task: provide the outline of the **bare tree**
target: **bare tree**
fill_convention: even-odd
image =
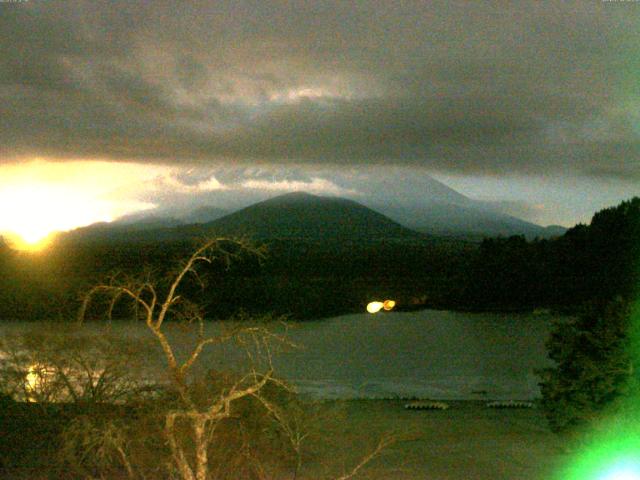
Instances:
[[[219,238],[207,242],[195,251],[181,267],[170,282],[166,293],[162,296],[157,287],[148,277],[138,281],[114,282],[93,287],[85,297],[79,313],[79,322],[83,322],[90,302],[96,295],[105,294],[110,298],[107,314],[111,315],[117,301],[124,297],[132,301],[141,313],[142,319],[161,347],[172,387],[180,398],[179,407],[165,413],[165,432],[175,466],[182,480],[206,480],[209,476],[210,465],[208,451],[211,434],[218,422],[231,417],[234,403],[245,397],[252,397],[268,402],[261,397],[261,392],[268,383],[284,384],[274,377],[271,356],[270,342],[274,340],[284,341],[283,337],[272,333],[260,326],[239,326],[219,335],[209,337],[205,333],[203,312],[181,297],[178,291],[186,276],[191,274],[201,283],[196,267],[201,263],[210,264],[218,259],[228,264],[238,254],[249,252],[255,255],[262,255],[261,251],[249,247],[244,243]],[[249,372],[204,404],[195,398],[188,379],[192,369],[206,346],[227,342],[234,339],[248,342],[266,357],[266,369],[260,372],[253,366]],[[197,326],[197,340],[184,359],[180,360],[163,326],[171,313]],[[178,423],[184,424],[191,430],[192,452],[187,452],[187,446],[179,440]]]
[[[203,312],[199,306],[190,302],[178,292],[188,275],[201,284],[205,285],[197,270],[199,264],[210,264],[220,261],[227,265],[235,258],[245,254],[263,257],[263,251],[248,246],[245,242],[225,239],[215,239],[205,243],[190,256],[171,277],[169,282],[163,290],[147,275],[140,279],[114,277],[109,283],[95,286],[85,295],[78,317],[79,323],[83,323],[93,300],[101,296],[108,300],[103,305],[109,318],[118,302],[126,298],[135,306],[136,317],[141,319],[161,347],[171,387],[176,393],[177,401],[163,413],[164,433],[170,452],[173,469],[182,480],[206,480],[217,477],[223,465],[216,464],[210,453],[215,431],[222,421],[234,419],[236,407],[244,399],[255,399],[279,426],[295,455],[294,478],[298,475],[302,460],[301,448],[306,436],[298,419],[291,420],[265,393],[270,385],[286,389],[286,385],[274,376],[272,360],[272,344],[287,344],[286,335],[277,334],[258,324],[237,324],[215,335],[206,335]],[[206,347],[233,341],[240,343],[251,361],[248,372],[225,385],[212,395],[199,396],[192,380],[196,363]],[[178,354],[176,347],[165,330],[168,318],[175,318],[196,327],[196,339],[185,354]],[[341,480],[351,478],[376,456],[391,442],[387,437],[349,473],[342,476]],[[130,477],[136,474],[123,449],[118,452]],[[268,478],[261,464],[256,460],[255,477]],[[245,459],[254,460],[248,452]]]

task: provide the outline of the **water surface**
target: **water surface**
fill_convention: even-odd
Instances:
[[[546,315],[500,314],[474,314],[443,311],[426,310],[418,312],[346,315],[314,322],[296,324],[288,333],[292,341],[302,347],[275,354],[273,362],[277,373],[297,386],[301,392],[320,398],[378,398],[399,396],[441,399],[534,399],[540,395],[536,370],[549,365],[544,345],[552,318]],[[200,359],[202,367],[222,370],[242,365],[242,358],[236,349],[226,346],[206,350]],[[112,323],[112,331],[127,337],[150,337],[143,324]],[[176,350],[186,352],[191,337],[182,334],[174,327],[168,324],[173,340],[183,345]],[[0,333],[31,328],[52,328],[52,326],[10,323],[0,325]],[[148,359],[146,375],[161,375],[162,359],[158,351],[158,357]],[[207,324],[207,333],[214,334],[220,330],[219,324]],[[88,324],[85,328],[101,332],[105,325]]]

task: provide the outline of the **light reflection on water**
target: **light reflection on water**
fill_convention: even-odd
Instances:
[[[410,313],[388,313],[384,316],[350,315],[294,325],[288,336],[302,348],[276,353],[274,360],[277,374],[295,384],[301,392],[322,398],[417,396],[438,399],[532,399],[539,396],[538,378],[534,370],[548,365],[544,344],[552,317],[548,315],[474,314],[427,310]],[[243,353],[233,346],[227,345],[206,350],[200,360],[200,368],[217,370],[242,369],[246,366]],[[112,323],[113,331],[127,337],[151,337],[144,324]],[[185,355],[193,337],[175,326],[167,325],[171,339],[179,344],[178,352]],[[162,376],[162,355],[149,355],[142,377]],[[25,324],[0,324],[0,332],[25,328]],[[207,324],[207,333],[211,335],[221,330],[219,324]],[[99,333],[105,324],[89,324],[84,327]]]

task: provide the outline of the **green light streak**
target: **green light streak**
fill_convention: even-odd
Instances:
[[[640,437],[638,428],[633,428],[629,430],[617,430],[602,438],[594,445],[582,452],[571,462],[569,466],[556,477],[559,480],[626,480],[634,478],[640,480]],[[636,477],[630,476],[634,473]]]

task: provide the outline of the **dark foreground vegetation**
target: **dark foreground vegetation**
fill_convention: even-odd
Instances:
[[[126,382],[130,387],[124,396],[117,397],[111,392],[96,398],[82,385],[76,385],[77,398],[66,395],[44,401],[27,401],[14,392],[0,396],[0,479],[76,479],[80,478],[131,479],[239,479],[293,478],[304,473],[302,461],[306,464],[317,448],[327,441],[318,429],[317,404],[302,404],[294,394],[272,382],[260,389],[259,395],[246,395],[233,401],[230,416],[205,426],[202,439],[192,429],[188,417],[181,417],[182,413],[196,414],[214,404],[240,381],[239,377],[219,372],[209,372],[189,382],[189,395],[197,406],[189,406],[170,385],[147,385],[143,388],[133,375],[123,372],[106,380],[110,388],[115,387],[115,382]],[[60,394],[53,378],[49,377],[48,384],[29,389],[29,393],[45,395],[54,389]],[[70,348],[55,355],[59,361],[80,354],[78,350]],[[7,391],[11,383],[1,382],[2,391]],[[198,455],[205,455],[204,463],[199,465]],[[53,372],[54,377],[64,374],[61,370]],[[175,419],[175,424],[168,426],[167,419]],[[96,361],[94,373],[101,373]],[[50,375],[56,367],[49,364]],[[371,452],[363,450],[363,456]]]
[[[481,403],[464,402],[453,403],[448,411],[411,411],[403,408],[404,401],[359,400],[325,402],[315,406],[314,416],[322,421],[322,432],[316,432],[308,443],[316,443],[306,456],[307,467],[297,479],[314,480],[339,477],[340,465],[357,465],[363,453],[375,446],[370,437],[377,438],[392,429],[408,433],[407,440],[396,444],[364,469],[360,478],[375,480],[391,479],[400,480],[444,479],[449,480],[487,479],[498,478],[508,480],[550,480],[567,459],[563,439],[555,436],[546,428],[540,411],[535,409],[488,409]],[[2,471],[2,478],[32,480],[50,478],[60,479],[83,478],[54,451],[58,443],[56,434],[75,417],[76,412],[60,413],[61,408],[44,410],[35,405],[15,405],[10,416],[5,418],[0,428],[5,428],[9,422],[22,430],[0,438],[0,451],[5,452],[5,458],[14,458],[13,468]],[[126,478],[126,471],[111,466],[109,479]],[[39,416],[22,414],[28,409],[39,410]],[[277,479],[288,480],[292,478],[290,469]],[[150,472],[159,469],[162,465],[148,465]],[[43,429],[46,424],[55,425],[56,431]],[[107,420],[115,411],[105,412],[101,413]],[[330,457],[333,465],[327,464]]]
[[[252,314],[273,313],[299,321],[361,311],[371,299],[395,298],[400,308],[432,308],[477,311],[489,310],[500,311],[529,310],[545,308],[576,312],[586,302],[611,300],[619,295],[629,298],[638,282],[640,250],[640,197],[629,201],[595,214],[590,225],[578,225],[556,239],[527,241],[523,236],[489,239],[476,243],[453,239],[425,237],[363,240],[294,238],[261,240],[267,254],[261,262],[252,257],[236,258],[231,265],[215,264],[208,269],[212,282],[209,289],[197,291],[198,301],[207,306],[207,318],[227,318],[241,310]],[[38,320],[74,316],[82,291],[111,274],[130,275],[148,269],[157,279],[165,276],[170,265],[190,254],[198,240],[127,243],[126,237],[118,241],[100,242],[64,242],[38,254],[14,252],[7,246],[0,246],[0,317],[4,320]]]

